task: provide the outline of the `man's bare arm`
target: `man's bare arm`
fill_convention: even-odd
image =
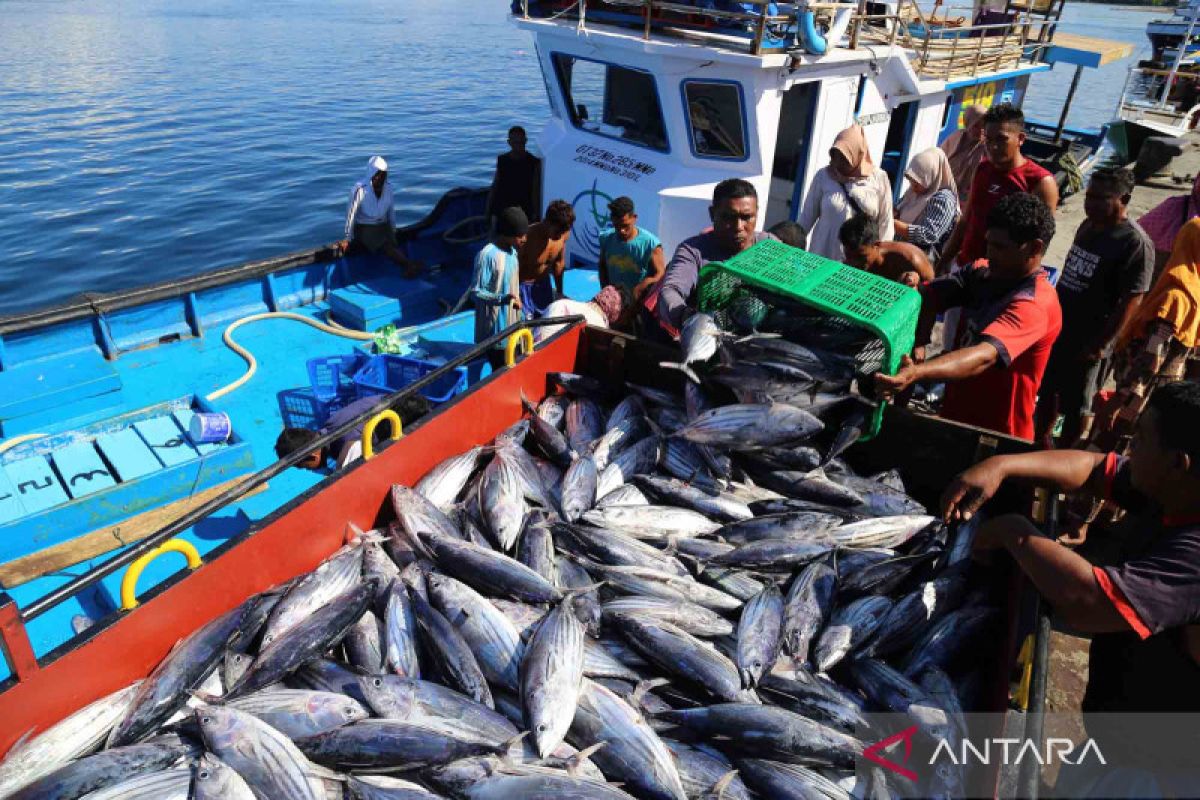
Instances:
[[[1043,201],[1052,212],[1057,209],[1059,198],[1059,192],[1057,183],[1053,176],[1048,175],[1040,180],[1031,193]]]

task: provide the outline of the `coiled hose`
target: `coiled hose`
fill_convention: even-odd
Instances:
[[[330,334],[359,341],[374,341],[374,334],[356,331],[323,323],[302,315],[290,312],[266,312],[245,317],[234,322],[225,331],[222,338],[225,344],[247,362],[248,367],[245,373],[233,382],[207,395],[205,400],[210,402],[226,395],[237,389],[251,379],[257,370],[257,361],[253,354],[237,343],[233,338],[233,333],[244,324],[266,319],[287,319],[300,322]]]

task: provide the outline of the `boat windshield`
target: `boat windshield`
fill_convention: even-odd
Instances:
[[[618,65],[561,54],[553,54],[555,69],[573,124],[579,129],[663,151],[669,150],[661,106],[654,78],[650,73]]]

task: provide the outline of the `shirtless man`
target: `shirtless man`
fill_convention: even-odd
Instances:
[[[882,276],[914,288],[934,278],[932,265],[922,250],[914,245],[905,242],[889,241],[880,241],[875,222],[864,215],[856,215],[842,225],[838,235],[843,247],[845,264]]]
[[[570,203],[561,199],[550,202],[542,221],[529,226],[525,243],[519,251],[520,300],[528,318],[535,319],[544,315],[546,309],[554,300],[563,296],[563,275],[565,267],[565,250],[575,218],[574,210]]]

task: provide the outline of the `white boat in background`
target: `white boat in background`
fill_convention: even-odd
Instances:
[[[1163,63],[1169,63],[1174,60],[1178,47],[1187,39],[1185,54],[1196,55],[1200,50],[1200,44],[1189,30],[1193,17],[1200,8],[1200,0],[1184,0],[1175,8],[1171,17],[1164,19],[1154,19],[1147,24],[1146,33],[1152,48],[1151,60]]]
[[[1129,71],[1117,108],[1116,118],[1109,128],[1108,137],[1121,160],[1128,162],[1136,161],[1146,139],[1153,136],[1179,137],[1195,128],[1200,118],[1200,32],[1200,0],[1190,0],[1177,7],[1171,19],[1150,21],[1147,26],[1147,35],[1152,47],[1152,56]]]

